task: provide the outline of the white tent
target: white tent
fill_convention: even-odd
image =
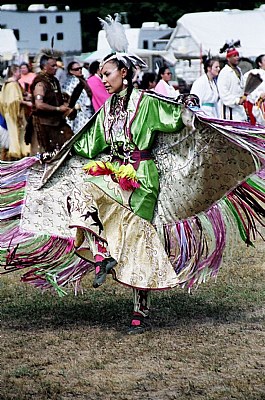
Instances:
[[[17,40],[12,29],[0,29],[0,61],[9,61],[13,59],[14,57],[18,56]]]
[[[259,55],[265,53],[265,42],[264,38],[265,24],[265,4],[256,9],[248,11],[234,9],[232,10],[225,10],[218,12],[204,12],[184,14],[177,22],[176,26],[167,45],[166,50],[173,51],[176,58],[183,59],[198,59],[203,55],[220,56],[219,50],[224,45],[227,40],[240,40],[242,46],[238,49],[241,57],[248,58],[253,60]]]

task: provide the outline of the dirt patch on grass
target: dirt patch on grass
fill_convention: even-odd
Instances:
[[[265,400],[265,382],[264,378],[265,362],[265,288],[264,243],[258,243],[256,250],[242,246],[223,266],[216,282],[211,281],[202,285],[190,295],[182,289],[154,293],[152,297],[152,330],[141,335],[134,336],[126,335],[132,307],[132,292],[110,280],[102,287],[96,290],[91,288],[92,277],[88,276],[84,283],[84,294],[75,297],[72,293],[61,299],[48,292],[43,293],[26,285],[18,283],[18,277],[7,275],[0,278],[1,321],[0,400],[37,400],[66,400],[70,399],[87,400],[133,400],[137,399],[160,400],[174,399],[211,400],[235,399],[240,400]]]

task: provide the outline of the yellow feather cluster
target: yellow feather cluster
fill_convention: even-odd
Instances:
[[[92,160],[82,168],[85,172],[89,174],[94,176],[105,175],[114,175],[115,179],[120,185],[124,190],[131,190],[132,188],[136,188],[140,186],[137,179],[136,172],[131,164],[124,165],[120,165],[117,169],[113,164],[109,162],[97,161]]]

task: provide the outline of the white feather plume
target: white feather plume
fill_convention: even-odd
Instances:
[[[128,50],[128,42],[123,25],[120,22],[120,15],[117,13],[114,14],[115,18],[114,20],[111,15],[108,15],[104,20],[100,18],[98,18],[101,24],[103,30],[104,29],[106,33],[106,38],[112,50],[116,52],[127,52]]]

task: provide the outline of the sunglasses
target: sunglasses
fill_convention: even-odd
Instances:
[[[77,68],[73,68],[70,70],[74,71],[77,71],[82,70],[82,67],[78,67]]]

